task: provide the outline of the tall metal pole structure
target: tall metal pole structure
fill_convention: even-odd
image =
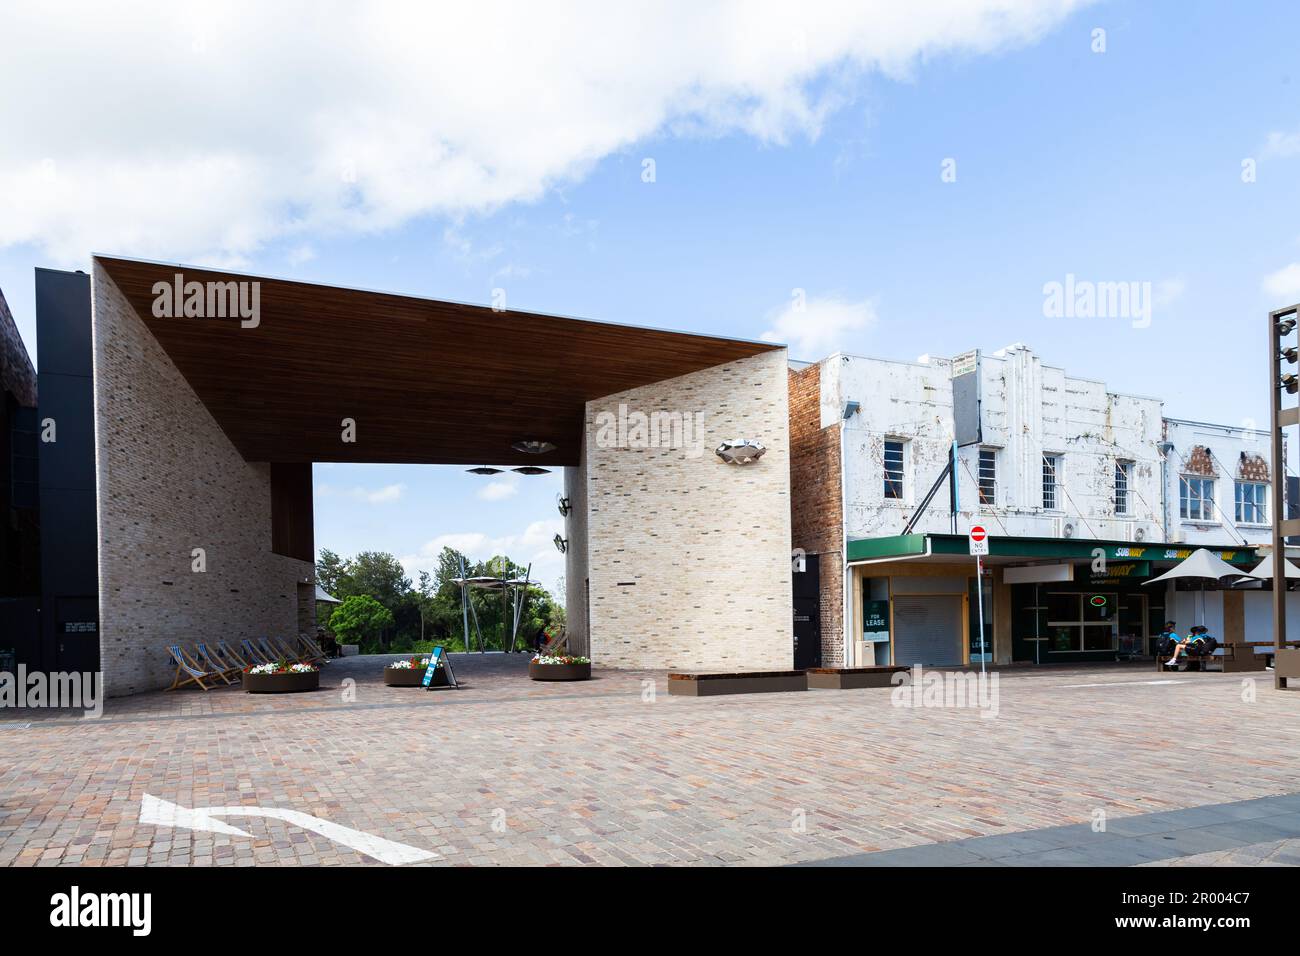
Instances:
[[[483,641],[476,611],[472,606],[471,590],[467,577],[466,568],[463,555],[458,555],[459,570],[460,574],[464,641],[466,653],[470,652],[470,643],[468,626],[471,612],[473,613],[476,630],[479,640],[480,652],[483,653]]]
[[[1284,395],[1295,395],[1300,389],[1300,379],[1295,372],[1281,373],[1282,362],[1295,365],[1300,355],[1295,347],[1286,345],[1286,341],[1295,330],[1300,309],[1300,304],[1269,313],[1269,364],[1272,465],[1273,480],[1271,490],[1272,508],[1273,602],[1272,614],[1275,649],[1275,689],[1284,689],[1287,680],[1279,675],[1278,659],[1286,638],[1287,565],[1284,546],[1285,537],[1300,535],[1300,519],[1287,519],[1284,514],[1286,470],[1284,452],[1283,429],[1300,424],[1300,408],[1293,404],[1283,408]]]

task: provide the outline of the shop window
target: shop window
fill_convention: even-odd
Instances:
[[[1184,475],[1180,477],[1180,517],[1187,520],[1208,522],[1214,520],[1214,480],[1210,478]]]
[[[1047,598],[1048,621],[1076,621],[1081,620],[1081,607],[1082,595],[1077,593],[1048,593]]]
[[[1046,510],[1058,510],[1058,483],[1061,470],[1061,456],[1044,454],[1042,460],[1042,507]]]
[[[1264,483],[1237,481],[1235,489],[1235,521],[1240,524],[1264,524],[1268,522],[1266,501],[1268,485]]]
[[[902,500],[904,496],[904,442],[897,440],[884,440],[884,498]]]
[[[1125,461],[1117,461],[1115,466],[1114,491],[1115,514],[1121,516],[1130,515],[1130,488],[1133,463]]]
[[[978,479],[979,497],[981,505],[993,506],[996,502],[996,487],[997,483],[996,462],[996,450],[989,448],[980,448],[978,462]]]
[[[1047,597],[1048,630],[1051,651],[1064,653],[1110,651],[1116,648],[1115,625],[1118,608],[1116,593],[1050,592]]]

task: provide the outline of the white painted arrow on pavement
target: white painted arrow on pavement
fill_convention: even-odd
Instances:
[[[219,816],[261,817],[280,820],[316,833],[387,864],[399,864],[420,862],[437,857],[435,852],[420,849],[337,824],[300,811],[252,806],[207,807],[191,809],[145,794],[141,804],[140,823],[202,830],[234,836],[251,837],[249,833],[212,818]]]

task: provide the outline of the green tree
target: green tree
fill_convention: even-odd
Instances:
[[[411,581],[407,578],[400,562],[391,553],[366,551],[358,554],[346,564],[346,590],[348,595],[369,595],[394,613],[405,603],[412,588]],[[335,594],[341,598],[345,594]]]
[[[337,597],[341,579],[346,577],[346,563],[335,553],[328,549],[322,549],[316,563],[316,582],[328,593]]]
[[[394,619],[391,611],[369,595],[351,595],[336,607],[330,619],[330,626],[341,643],[360,643],[371,640],[381,640],[385,629],[393,627]]]

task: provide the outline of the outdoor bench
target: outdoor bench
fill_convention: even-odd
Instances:
[[[906,665],[873,665],[864,667],[848,668],[812,668],[807,671],[807,680],[809,689],[851,689],[893,686],[893,674],[910,670]]]
[[[806,672],[802,670],[786,671],[738,672],[724,673],[700,673],[696,674],[672,673],[668,675],[669,694],[687,696],[709,696],[733,694],[798,691],[805,691],[808,687]]]
[[[1185,654],[1179,661],[1180,665],[1186,660],[1188,671],[1208,671],[1210,663],[1217,663],[1221,671],[1226,673],[1260,671],[1264,670],[1266,666],[1265,658],[1256,654],[1256,645],[1227,643],[1219,646],[1210,654],[1197,654],[1193,651]],[[1173,668],[1167,667],[1168,656],[1157,654],[1155,658],[1157,672],[1164,672]]]

